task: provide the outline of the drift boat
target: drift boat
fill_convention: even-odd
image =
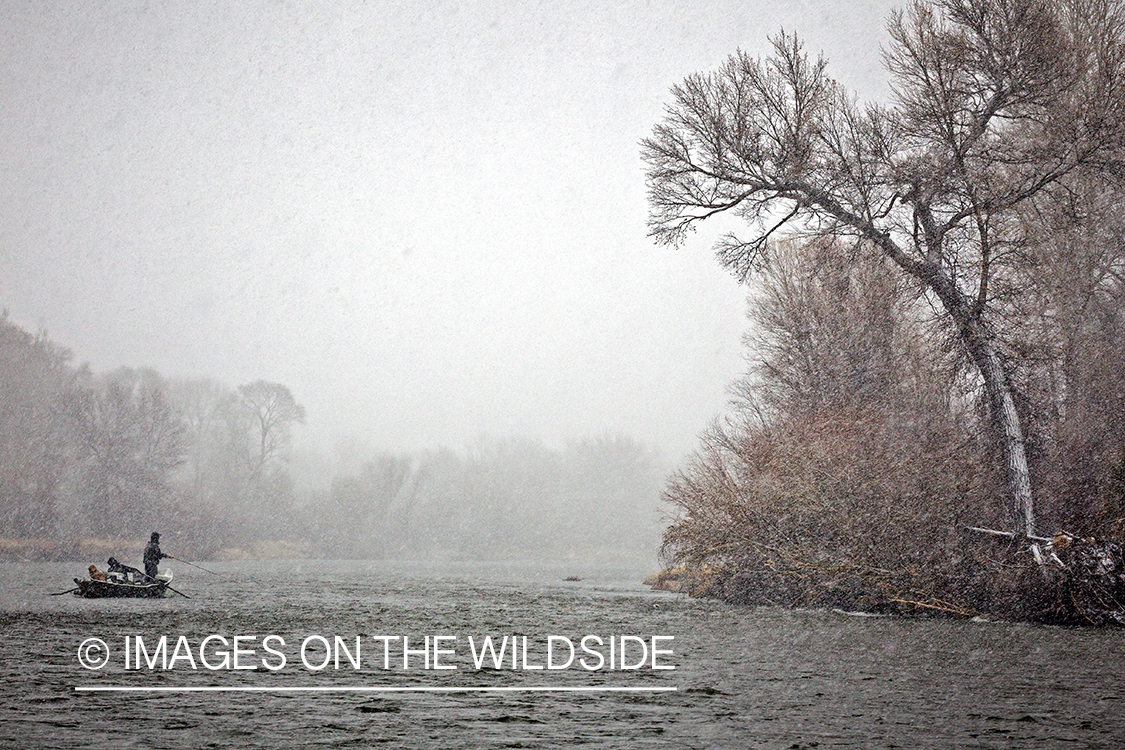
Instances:
[[[74,578],[74,582],[78,586],[73,595],[87,598],[157,598],[171,596],[169,585],[174,578],[171,570],[166,569],[159,572],[155,581],[139,582],[133,582],[121,576],[110,575],[106,581]]]

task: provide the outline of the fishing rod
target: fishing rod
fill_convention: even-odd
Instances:
[[[191,566],[212,574],[215,575],[220,575],[215,572],[203,567],[182,559],[166,554],[165,557],[182,562]]]
[[[59,592],[50,593],[49,595],[53,596],[57,596],[66,594],[74,592],[74,591],[78,591],[78,587],[74,587],[65,591]]]

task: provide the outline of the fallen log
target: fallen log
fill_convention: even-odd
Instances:
[[[966,527],[970,531],[1004,537],[1012,539],[1016,537],[1015,532],[994,530],[980,527]],[[1026,538],[1036,542],[1052,542],[1051,538],[1030,535]]]
[[[909,605],[920,608],[930,609],[969,618],[979,616],[980,613],[958,608],[936,599],[931,600],[936,603],[928,603],[912,600],[893,598],[887,601],[899,604]]]

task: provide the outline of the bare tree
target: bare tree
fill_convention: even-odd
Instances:
[[[6,309],[0,309],[0,533],[18,536],[46,536],[55,530],[68,473],[68,426],[60,405],[68,389],[73,387],[75,375],[69,364],[70,352],[52,342],[43,334],[33,336],[11,322]]]
[[[89,528],[97,533],[142,533],[166,511],[170,497],[169,476],[182,463],[186,445],[185,427],[180,417],[169,405],[162,379],[154,371],[120,368],[89,388],[78,388],[68,393],[67,409],[78,443],[89,507],[86,517]]]
[[[243,405],[251,417],[253,425],[253,431],[257,444],[252,467],[253,474],[258,477],[270,461],[278,457],[289,443],[291,424],[304,424],[305,408],[297,403],[288,387],[280,384],[260,380],[237,387]]]
[[[174,407],[182,417],[189,446],[186,477],[195,496],[201,498],[205,495],[205,489],[208,472],[211,468],[208,464],[209,455],[220,445],[223,411],[233,397],[229,389],[216,381],[202,378],[173,380],[169,384],[169,396]]]
[[[1057,498],[1047,517],[1058,527],[1087,535],[1120,534],[1125,520],[1125,499],[1111,477],[1125,454],[1125,374],[1120,366],[1125,356],[1125,218],[1119,214],[1123,198],[1119,185],[1081,175],[1043,193],[1023,207],[1021,218],[1036,230],[1036,241],[1027,247],[1027,262],[1012,282],[1029,293],[1013,297],[1006,347],[1017,354],[1015,380],[1030,409],[1031,461],[1039,492]]]
[[[859,106],[827,73],[824,59],[811,60],[796,38],[783,33],[773,41],[773,54],[760,60],[739,51],[714,73],[692,75],[675,88],[665,119],[642,144],[648,177],[651,234],[659,241],[676,245],[699,223],[718,214],[733,213],[751,224],[749,239],[726,235],[716,247],[720,261],[744,281],[761,264],[770,238],[784,227],[811,234],[852,236],[875,247],[941,306],[953,335],[980,376],[993,421],[999,428],[1015,531],[1023,537],[1035,533],[1035,511],[1022,420],[998,337],[993,282],[1014,262],[1025,239],[1016,213],[1026,202],[1080,170],[1114,170],[1125,124],[1125,51],[1122,7],[1114,0],[941,0],[915,3],[890,19],[891,46],[885,55],[896,97],[891,107]]]
[[[915,414],[923,403],[933,410],[943,410],[948,406],[952,368],[921,321],[924,314],[901,275],[884,258],[856,256],[863,250],[834,237],[803,242],[780,242],[772,247],[769,262],[752,282],[748,313],[752,326],[744,338],[751,364],[750,370],[733,388],[737,405],[766,419],[775,416],[783,418],[849,404],[861,407],[876,404],[894,404]]]

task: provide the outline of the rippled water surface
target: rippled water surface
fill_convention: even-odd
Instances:
[[[741,608],[649,591],[638,582],[646,570],[518,565],[409,566],[382,562],[209,563],[219,576],[177,566],[174,586],[190,596],[158,600],[86,600],[46,594],[65,589],[84,565],[0,565],[0,747],[119,748],[267,747],[711,747],[818,748],[944,747],[1125,747],[1125,632],[1063,629],[996,623],[902,620],[820,612]],[[546,636],[612,635],[672,636],[673,656],[659,658],[677,669],[623,671],[475,669],[468,652],[467,636],[527,636],[530,665],[541,663]],[[170,670],[123,670],[124,637],[186,639],[197,659],[199,642],[211,634],[253,636],[280,635],[287,664],[276,672],[262,667],[260,644],[251,661],[257,670],[192,670],[183,657]],[[181,687],[675,687],[675,692],[348,693],[202,692],[87,693],[75,687]],[[428,635],[456,635],[451,670],[401,669],[401,655],[388,671],[375,635],[406,635],[414,644]],[[312,672],[300,663],[299,644],[311,635],[362,642],[363,661],[358,671],[344,658],[340,666]],[[105,640],[110,663],[95,672],[79,665],[78,646],[92,636]],[[324,660],[315,643],[307,654],[313,663]]]

